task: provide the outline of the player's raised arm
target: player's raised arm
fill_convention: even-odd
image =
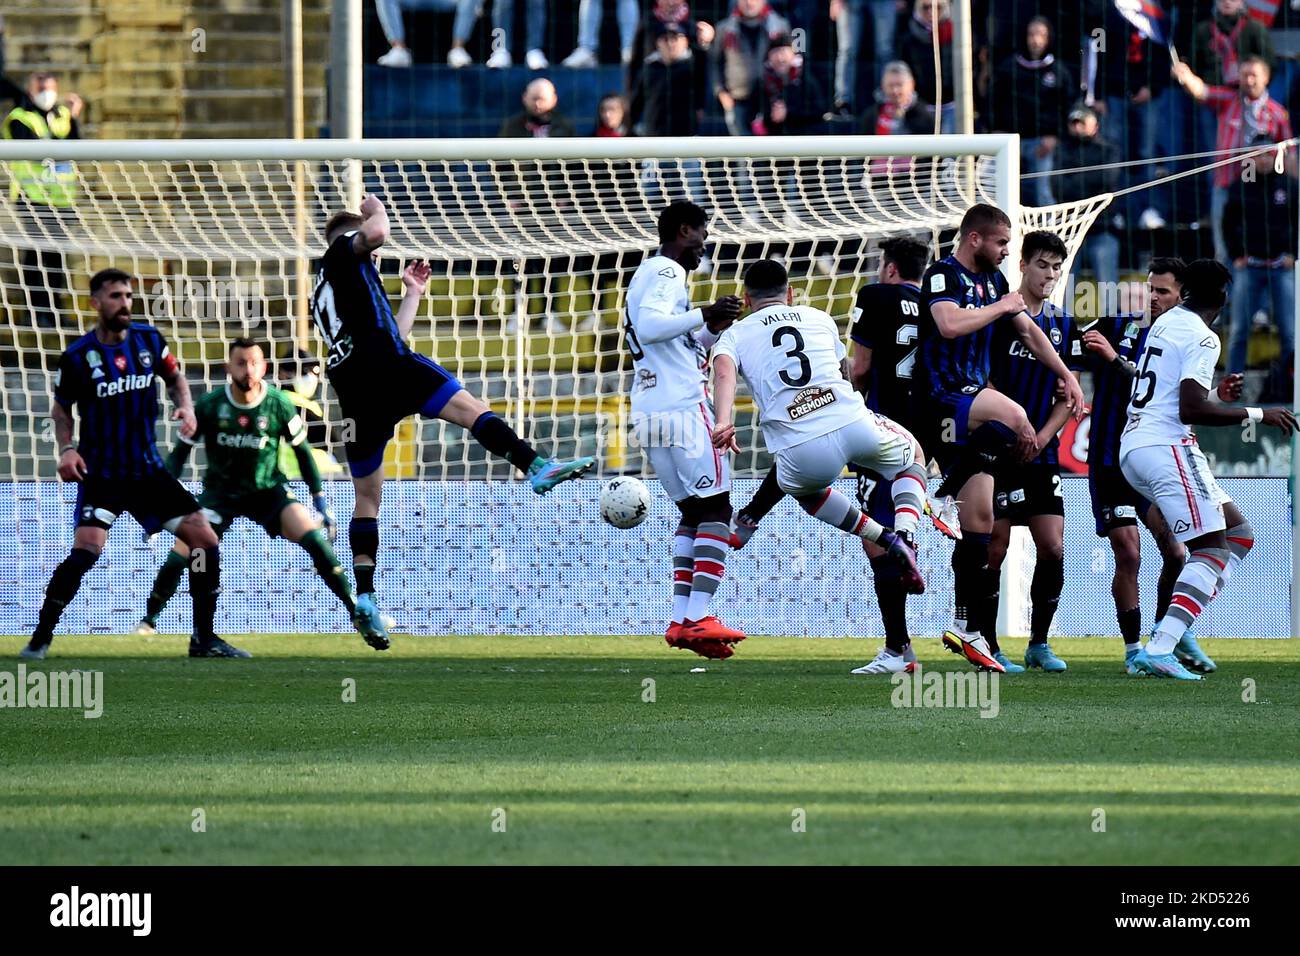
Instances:
[[[956,302],[947,300],[932,302],[930,308],[936,327],[944,338],[955,338],[975,332],[1004,316],[1020,312],[1024,309],[1023,297],[1017,292],[1011,292],[992,304],[974,309],[966,309],[958,306]]]
[[[1185,423],[1191,425],[1224,426],[1238,424],[1249,419],[1277,428],[1286,436],[1297,430],[1297,419],[1290,409],[1280,407],[1264,408],[1225,405],[1211,399],[1208,388],[1197,379],[1187,378],[1180,383],[1179,394],[1179,417]]]
[[[395,316],[400,337],[405,341],[408,337],[418,311],[420,302],[424,295],[431,273],[431,268],[427,260],[415,260],[408,264],[403,272],[402,279],[404,289],[402,302]]]
[[[367,254],[380,247],[387,241],[390,231],[388,216],[382,202],[373,195],[367,195],[360,205],[359,210],[363,220],[352,239],[352,249],[359,255]]]
[[[1045,333],[1022,309],[1014,315],[1012,320],[1022,341],[1030,352],[1061,381],[1064,389],[1066,403],[1077,419],[1081,419],[1085,411],[1086,404],[1082,391],[1076,378],[1070,371]]]
[[[741,302],[737,296],[723,296],[710,305],[677,313],[674,308],[678,280],[673,276],[660,275],[643,298],[635,320],[636,335],[643,344],[651,344],[669,340],[690,331],[704,327],[715,335],[720,334],[739,315]]]

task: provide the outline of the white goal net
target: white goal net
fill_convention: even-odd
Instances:
[[[690,283],[696,302],[738,290],[740,273],[753,259],[774,255],[787,263],[798,298],[846,320],[856,290],[877,273],[879,240],[905,232],[938,241],[976,200],[1015,208],[1014,162],[1005,137],[892,137],[883,156],[879,139],[854,137],[742,143],[732,140],[657,141],[449,142],[364,143],[364,151],[333,143],[62,144],[58,162],[75,162],[76,197],[63,209],[0,197],[0,344],[4,352],[6,428],[0,431],[0,475],[18,478],[52,477],[54,460],[45,430],[51,369],[60,352],[93,321],[86,289],[87,276],[110,263],[136,276],[137,313],[163,329],[198,393],[224,381],[225,342],[244,334],[266,343],[281,382],[321,350],[302,306],[312,278],[302,262],[323,252],[322,227],[329,215],[374,192],[390,210],[392,233],[379,268],[396,306],[402,263],[419,256],[433,263],[434,274],[411,336],[412,346],[451,370],[548,455],[595,454],[603,471],[638,471],[641,457],[623,439],[631,361],[622,344],[622,293],[638,264],[654,247],[656,213],[668,200],[692,198],[711,212],[709,259]],[[512,473],[456,428],[414,418],[403,425],[389,450],[388,474],[413,478],[506,478]],[[320,389],[324,417],[312,436],[332,457],[341,459],[328,389]],[[740,475],[767,466],[753,450],[735,464]],[[4,143],[0,158],[24,147]],[[173,441],[170,423],[159,441]],[[8,182],[12,158],[0,170]]]
[[[691,279],[691,297],[699,304],[738,290],[743,268],[758,257],[778,257],[787,264],[798,301],[824,308],[846,328],[854,295],[878,270],[881,239],[912,234],[947,253],[961,214],[977,200],[998,204],[1025,228],[1052,228],[1074,253],[1109,197],[1041,210],[1019,208],[1017,139],[1005,136],[770,138],[766,139],[481,141],[227,141],[58,144],[0,144],[0,172],[8,182],[18,162],[41,162],[50,177],[73,175],[76,193],[66,207],[39,206],[0,192],[0,524],[12,522],[17,534],[0,544],[0,589],[19,596],[0,608],[0,633],[29,627],[46,577],[67,546],[69,492],[54,479],[55,450],[49,414],[52,371],[61,352],[94,322],[86,287],[88,275],[111,264],[136,276],[137,314],[160,328],[181,360],[195,395],[223,384],[227,342],[246,335],[267,344],[274,379],[320,406],[308,419],[328,477],[345,475],[333,395],[312,373],[322,352],[304,308],[313,278],[308,261],[323,252],[322,226],[329,215],[373,192],[389,208],[392,231],[379,267],[395,305],[403,262],[418,257],[431,261],[434,274],[411,335],[411,346],[446,366],[547,456],[596,455],[599,475],[646,471],[626,429],[631,360],[622,342],[622,293],[641,259],[654,249],[656,212],[670,200],[692,198],[711,213],[708,259]],[[513,473],[456,428],[416,417],[403,423],[388,450],[387,475],[417,482],[385,499],[403,550],[447,542],[471,499],[510,504]],[[646,525],[639,539],[647,551],[595,576],[624,600],[610,600],[606,624],[592,623],[598,598],[585,596],[586,615],[567,625],[525,584],[531,573],[518,563],[508,588],[461,602],[486,604],[485,618],[435,616],[433,630],[568,630],[636,632],[647,619],[635,606],[638,587],[659,603],[659,529]],[[88,615],[84,628],[118,629],[140,604],[162,551],[136,539],[120,547],[112,580],[100,583],[114,610],[105,624]],[[432,613],[426,554],[379,564],[400,624],[416,626],[399,612]],[[750,408],[741,400],[737,506],[769,463]],[[825,607],[850,598],[830,593],[791,596],[782,621],[809,599]],[[264,570],[245,596],[252,608],[268,607]],[[487,544],[491,566],[514,561],[509,541]],[[280,554],[278,543],[255,546],[249,564]],[[290,615],[282,629],[334,630]],[[345,515],[351,490],[341,481],[330,490]],[[549,527],[549,519],[528,502],[530,529]],[[588,522],[594,512],[574,498],[571,520]],[[174,443],[174,422],[161,423],[160,446]],[[572,545],[551,535],[539,551]],[[853,633],[844,622],[827,633]],[[301,587],[314,587],[305,567]]]

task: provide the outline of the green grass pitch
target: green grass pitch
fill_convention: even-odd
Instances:
[[[105,712],[96,720],[68,710],[0,709],[0,864],[218,864],[399,863],[422,864],[810,864],[1294,864],[1300,861],[1300,655],[1296,641],[1203,640],[1221,670],[1199,684],[1123,676],[1118,639],[1057,640],[1070,672],[1001,678],[999,716],[982,719],[976,709],[895,709],[889,679],[851,677],[848,670],[873,656],[879,641],[752,638],[726,663],[707,662],[650,638],[396,638],[390,653],[372,653],[356,635],[231,637],[256,655],[253,661],[188,660],[182,637],[57,637],[50,659],[28,668],[102,670]],[[931,639],[917,649],[936,671],[965,668]],[[2,638],[0,669],[16,673],[19,638]],[[342,701],[348,678],[356,681],[356,702]],[[1254,681],[1255,702],[1243,702],[1245,680]],[[203,809],[204,832],[194,832],[195,809]]]

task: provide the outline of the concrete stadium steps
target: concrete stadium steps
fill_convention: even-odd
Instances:
[[[9,66],[15,77],[37,68],[58,71],[64,89],[78,92],[86,99],[85,132],[89,138],[190,138],[284,136],[286,115],[280,0],[57,0],[53,7],[34,0],[5,0]],[[313,135],[325,121],[325,71],[329,45],[328,0],[304,0],[304,71],[306,134]]]

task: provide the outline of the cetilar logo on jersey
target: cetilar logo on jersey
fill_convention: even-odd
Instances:
[[[251,433],[244,433],[234,434],[226,432],[217,432],[217,444],[224,447],[244,449],[263,449],[269,440],[268,436]]]
[[[96,396],[101,397],[109,397],[125,393],[144,389],[153,386],[153,373],[147,374],[129,375],[112,382],[99,382],[96,388]]]

